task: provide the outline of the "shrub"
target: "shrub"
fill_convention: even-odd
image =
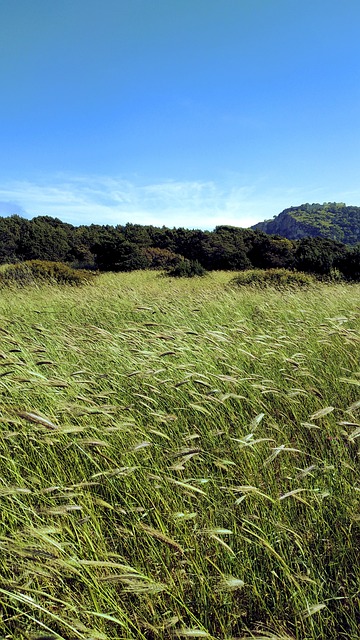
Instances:
[[[254,269],[239,273],[236,277],[231,280],[231,284],[239,286],[254,286],[262,288],[268,287],[283,288],[292,288],[309,286],[315,283],[315,278],[311,275],[300,272],[295,272],[284,269],[270,269],[266,270]]]
[[[207,274],[207,272],[203,266],[197,261],[193,261],[186,259],[182,259],[176,264],[172,267],[167,270],[167,275],[170,277],[186,277],[188,278],[198,276],[203,276]]]
[[[183,260],[183,258],[173,252],[168,250],[155,247],[147,247],[142,250],[142,252],[146,257],[148,261],[147,269],[161,270],[165,270],[173,268],[180,260]]]
[[[84,270],[76,270],[61,262],[56,262],[36,260],[32,260],[7,266],[0,274],[0,286],[26,286],[38,283],[50,282],[51,283],[76,285],[85,284],[91,281],[96,273]]]

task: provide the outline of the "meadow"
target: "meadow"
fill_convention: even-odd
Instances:
[[[93,284],[78,287],[46,285],[0,290],[0,638],[19,640],[50,639],[89,640],[204,638],[215,640],[278,640],[359,639],[360,572],[359,565],[360,315],[360,284],[320,284],[294,291],[231,286],[232,273],[214,272],[205,278],[173,279],[159,276],[155,271],[100,275]]]

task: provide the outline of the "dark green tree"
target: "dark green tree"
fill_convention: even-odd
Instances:
[[[347,280],[352,281],[360,281],[360,243],[354,247],[348,250],[335,260],[335,265],[341,272]]]
[[[298,241],[295,252],[295,266],[297,270],[322,275],[330,275],[331,271],[346,253],[346,247],[342,244],[331,240],[317,237],[319,238],[305,238]]]

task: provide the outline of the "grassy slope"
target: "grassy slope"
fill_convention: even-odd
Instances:
[[[213,274],[206,279],[174,281],[157,277],[153,272],[101,276],[96,285],[80,289],[43,288],[1,293],[0,372],[1,407],[0,412],[0,604],[0,635],[23,640],[47,634],[63,639],[169,638],[174,636],[223,638],[256,637],[310,639],[359,638],[356,616],[359,610],[358,530],[358,452],[359,402],[360,286],[333,285],[298,294],[226,289],[230,274]],[[46,417],[56,428],[36,417]]]

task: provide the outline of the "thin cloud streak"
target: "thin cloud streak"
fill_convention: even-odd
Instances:
[[[160,226],[212,229],[216,226],[224,224],[242,227],[247,227],[279,213],[282,209],[308,201],[322,201],[329,198],[323,197],[322,189],[313,189],[304,196],[304,189],[296,189],[264,188],[264,184],[256,183],[250,186],[234,186],[235,181],[230,185],[225,186],[213,181],[166,181],[149,184],[138,184],[134,181],[108,176],[93,176],[57,176],[35,181],[15,181],[0,187],[0,215],[20,214],[29,217],[41,215],[48,215],[76,225],[93,223],[115,225],[128,223],[149,224]],[[353,198],[359,199],[359,194],[352,193]]]

